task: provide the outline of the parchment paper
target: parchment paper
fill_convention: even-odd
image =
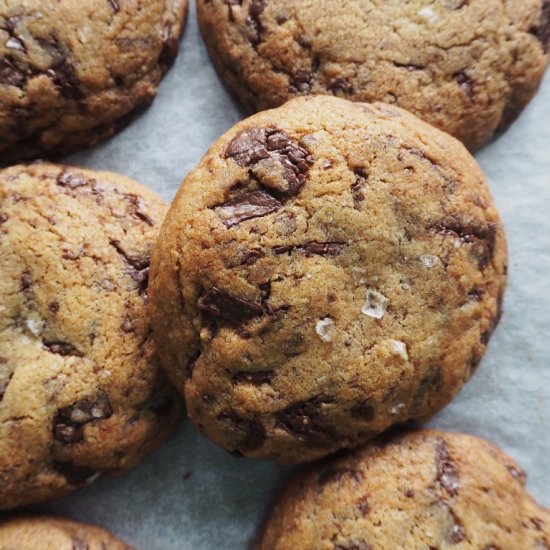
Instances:
[[[510,130],[476,156],[485,171],[506,226],[510,248],[510,276],[504,316],[479,371],[456,400],[433,420],[434,427],[473,433],[491,440],[519,461],[529,474],[528,488],[541,503],[550,507],[550,328],[550,78],[547,78],[537,97]],[[175,438],[147,459],[140,467],[118,479],[102,479],[77,495],[39,509],[97,523],[116,533],[140,550],[238,550],[247,548],[268,510],[271,500],[291,470],[264,461],[235,459],[205,440],[188,421],[184,421]],[[178,60],[162,84],[157,100],[151,108],[118,136],[90,151],[68,158],[71,163],[123,173],[150,187],[170,201],[186,174],[194,167],[211,143],[245,115],[231,99],[214,73],[199,35],[193,7]]]

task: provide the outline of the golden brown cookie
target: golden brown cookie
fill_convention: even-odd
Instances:
[[[392,437],[332,461],[328,461],[296,474],[278,500],[255,550],[383,550],[396,549],[419,550],[544,550],[550,547],[550,511],[537,505],[525,490],[525,474],[514,461],[488,442],[468,435],[425,430]]]
[[[145,309],[150,251],[167,207],[155,194],[123,176],[50,164],[25,165],[21,165],[0,171],[0,510],[64,496],[100,475],[121,472],[135,465],[173,431],[180,411],[180,400],[152,360],[153,349]]]
[[[382,104],[368,105],[325,96],[295,99],[279,109],[263,112],[238,124],[217,141],[182,186],[168,214],[153,254],[150,282],[152,326],[163,365],[186,399],[189,416],[205,435],[231,452],[294,463],[318,458],[344,447],[355,447],[396,423],[429,417],[449,402],[475,371],[499,318],[506,277],[506,246],[504,232],[484,178],[477,164],[459,142],[402,110]]]
[[[475,150],[517,117],[536,91],[547,65],[550,40],[550,2],[546,0],[417,0],[410,1],[330,0],[319,2],[311,0],[199,0],[197,4],[198,18],[210,55],[220,74],[249,110],[255,111],[278,106],[296,95],[311,94],[331,94],[360,102],[383,101],[400,106],[463,141],[469,149]]]
[[[108,532],[95,526],[65,519],[49,517],[30,517],[26,518],[15,518],[0,523],[0,550],[132,550],[132,548]]]
[[[133,0],[8,0],[0,3],[0,165],[38,156],[57,157],[94,144],[111,135],[127,124],[135,111],[149,104],[154,98],[160,80],[177,55],[179,41],[187,13],[188,0],[150,0],[146,2]]]

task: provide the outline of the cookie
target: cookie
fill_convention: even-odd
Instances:
[[[0,165],[40,156],[50,158],[62,156],[111,136],[126,125],[135,113],[153,101],[161,78],[175,59],[188,8],[188,0],[149,0],[145,3],[125,0],[69,0],[61,2],[52,0],[28,0],[3,3],[0,7]]]
[[[145,312],[150,251],[166,209],[165,202],[138,184],[120,175],[40,163],[26,166],[19,165],[0,172],[0,510],[60,497],[94,480],[100,474],[120,473],[134,465],[172,433],[179,415],[181,400],[154,362],[150,331]]]
[[[132,550],[132,548],[108,532],[95,526],[70,520],[50,517],[29,517],[11,519],[0,523],[0,549],[5,550],[58,550]]]
[[[339,550],[436,549],[487,550],[550,549],[550,511],[537,505],[525,490],[526,475],[513,460],[488,442],[468,435],[425,430],[401,435],[379,442],[341,458],[323,463],[294,476],[276,503],[255,550]]]
[[[198,0],[197,5],[199,23],[212,60],[229,87],[250,111],[255,111],[278,106],[294,96],[306,94],[330,94],[361,102],[384,101],[404,108],[459,139],[471,150],[477,149],[516,118],[537,90],[547,65],[550,40],[550,2],[546,0],[511,1],[491,0],[427,0],[376,2],[372,0],[328,0],[320,3],[309,0]]]
[[[207,437],[233,453],[294,463],[318,458],[342,448],[357,446],[396,423],[426,419],[450,401],[476,369],[499,318],[506,276],[506,243],[499,217],[480,168],[460,143],[403,110],[383,104],[361,104],[327,96],[298,98],[275,110],[263,112],[240,123],[218,140],[182,185],[164,223],[151,261],[150,303],[153,331],[163,366],[185,397],[190,418]]]

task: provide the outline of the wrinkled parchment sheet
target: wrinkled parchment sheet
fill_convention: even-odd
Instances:
[[[528,488],[542,505],[550,505],[550,73],[538,95],[512,128],[476,156],[485,171],[506,226],[510,249],[510,275],[504,316],[479,371],[454,402],[432,420],[432,426],[475,434],[490,439],[518,461],[529,474]],[[203,438],[188,421],[184,421],[174,438],[124,478],[102,479],[76,495],[38,509],[97,523],[142,550],[239,550],[248,548],[283,481],[292,470],[264,461],[235,459]],[[123,173],[154,189],[167,200],[171,200],[186,174],[194,167],[213,141],[245,115],[230,97],[213,71],[198,31],[193,7],[177,62],[163,82],[156,102],[121,134],[93,149],[68,158],[70,163]]]

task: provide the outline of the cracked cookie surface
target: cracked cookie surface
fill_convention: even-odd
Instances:
[[[30,158],[62,156],[111,136],[129,122],[133,114],[153,101],[160,80],[177,55],[179,41],[187,13],[188,0],[67,0],[61,1],[45,0],[1,0],[0,5],[0,165]]]
[[[7,550],[11,549],[22,550],[87,550],[132,550],[132,548],[110,533],[98,527],[66,519],[50,517],[23,517],[6,520],[0,523],[0,548]]]
[[[311,94],[330,94],[362,102],[382,101],[400,106],[461,140],[473,151],[516,118],[535,93],[547,66],[550,41],[550,2],[546,0],[419,0],[412,1],[331,0],[320,3],[312,0],[198,0],[197,5],[199,23],[211,57],[222,77],[249,110],[256,111],[278,106],[296,95]]]
[[[55,498],[72,492],[102,473],[117,473],[130,468],[172,432],[180,411],[180,399],[152,359],[153,347],[145,312],[150,251],[167,206],[161,199],[138,184],[119,175],[50,164],[37,163],[0,170],[0,510]]]
[[[186,399],[190,419],[211,439],[231,452],[292,462],[315,459],[345,447],[355,447],[396,423],[425,419],[447,404],[475,371],[499,318],[506,277],[506,242],[499,218],[480,168],[459,142],[402,110],[383,104],[361,104],[327,96],[297,98],[278,109],[261,113],[241,122],[216,142],[182,186],[163,225],[151,264],[150,302],[153,330],[163,365]]]
[[[491,444],[475,437],[461,434],[425,430],[381,439],[366,447],[336,460],[326,461],[308,470],[297,473],[280,496],[255,547],[256,550],[379,550],[398,548],[414,550],[456,549],[461,550],[542,550],[550,548],[550,511],[537,505],[525,490],[526,475],[513,460]]]

